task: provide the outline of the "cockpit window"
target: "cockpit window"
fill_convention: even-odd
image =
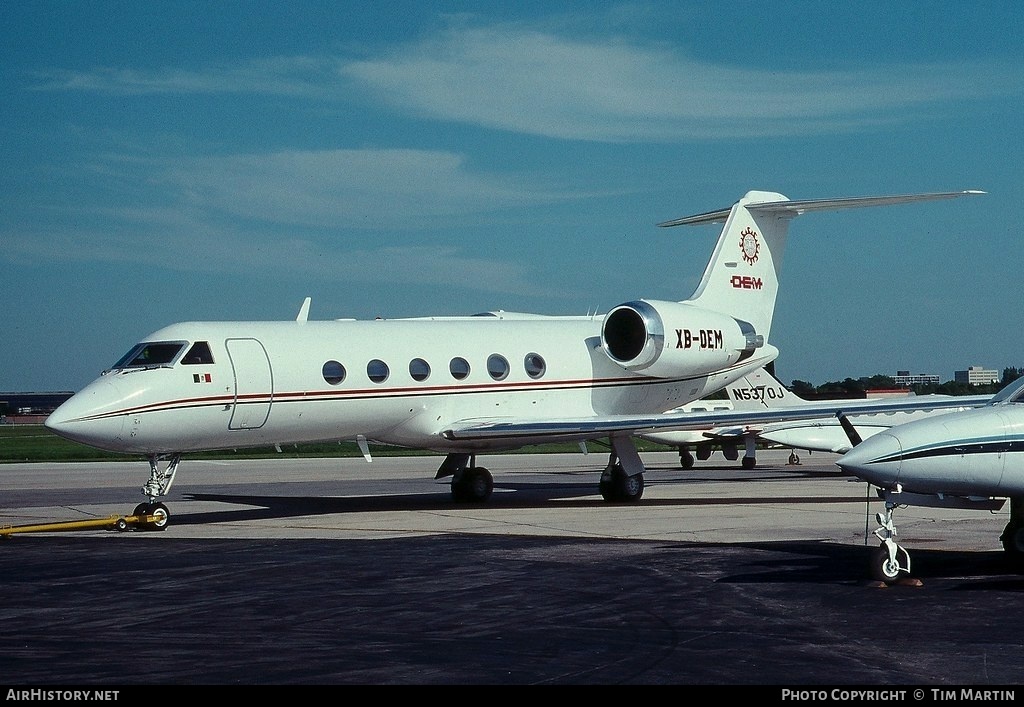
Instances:
[[[1008,402],[1024,404],[1024,376],[1022,376],[1005,388],[1004,390],[1009,389],[1010,391],[1006,398]]]
[[[111,369],[150,367],[166,365],[170,364],[185,346],[185,342],[150,342],[138,344],[133,348],[114,365]]]
[[[194,343],[182,359],[181,363],[185,365],[193,365],[202,364],[206,365],[213,364],[214,360],[208,343],[204,341],[200,341]]]
[[[1024,403],[1024,376],[1022,376],[1006,386],[994,396],[990,402],[991,404],[1004,403]]]

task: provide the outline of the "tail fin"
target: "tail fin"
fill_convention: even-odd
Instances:
[[[788,198],[778,193],[750,191],[730,209],[717,245],[699,284],[691,298],[694,303],[708,309],[728,314],[751,324],[756,332],[768,341],[778,289],[778,275],[785,246],[791,214],[784,211],[756,211],[749,208],[753,203],[769,204],[786,203]]]
[[[766,367],[758,369],[746,375],[742,378],[726,387],[727,392],[734,409],[739,410],[758,410],[793,407],[812,404],[814,402],[805,400],[790,390],[775,377],[773,372]]]
[[[887,205],[948,198],[985,193],[980,191],[965,191],[906,195],[793,201],[780,194],[772,192],[750,191],[730,208],[665,222],[657,225],[664,227],[725,222],[716,247],[699,284],[689,301],[704,308],[723,313],[752,325],[756,333],[768,342],[778,290],[779,276],[790,220],[796,216],[811,211]]]

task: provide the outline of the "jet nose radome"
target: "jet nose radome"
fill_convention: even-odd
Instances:
[[[112,451],[119,451],[120,432],[124,421],[124,415],[111,414],[111,409],[115,407],[121,396],[117,392],[117,387],[110,381],[100,379],[73,396],[57,408],[44,422],[44,426],[60,437],[101,449]]]
[[[46,418],[43,425],[48,429],[59,436],[70,439],[74,439],[74,434],[75,422],[80,416],[76,409],[78,406],[74,401],[74,396],[63,403]]]
[[[903,451],[900,439],[888,432],[879,432],[862,441],[838,460],[836,464],[845,471],[881,488],[892,488],[899,479]]]

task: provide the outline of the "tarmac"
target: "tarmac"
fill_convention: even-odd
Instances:
[[[483,505],[456,504],[446,481],[433,479],[440,456],[296,459],[286,450],[276,459],[227,461],[184,460],[167,498],[171,519],[165,531],[87,529],[16,534],[0,539],[0,686],[299,685],[638,685],[772,686],[768,696],[811,686],[1011,687],[1024,677],[1024,574],[1005,558],[998,539],[1008,513],[905,508],[896,512],[899,540],[912,553],[911,581],[888,585],[871,581],[867,571],[879,502],[866,485],[843,474],[829,454],[802,455],[801,465],[787,464],[788,450],[762,451],[752,471],[716,456],[684,472],[675,453],[644,453],[646,490],[637,504],[608,504],[597,491],[604,455],[513,454],[478,457],[494,474],[494,495]],[[149,465],[137,462],[0,464],[0,524],[11,526],[126,516],[140,500]]]

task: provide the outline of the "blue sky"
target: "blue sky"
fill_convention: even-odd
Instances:
[[[312,296],[311,319],[394,317],[504,310],[580,315],[636,298],[683,299],[692,294],[718,235],[717,227],[657,229],[660,221],[729,205],[750,189],[778,191],[794,199],[979,189],[989,194],[941,202],[805,215],[792,224],[771,340],[781,351],[776,368],[782,380],[826,381],[905,369],[951,379],[958,368],[1024,366],[1019,205],[1024,195],[1024,19],[1014,2],[836,2],[438,3],[256,2],[61,2],[9,0],[0,7],[0,322],[0,391],[78,390],[150,331],[185,320],[293,319],[304,297]]]

